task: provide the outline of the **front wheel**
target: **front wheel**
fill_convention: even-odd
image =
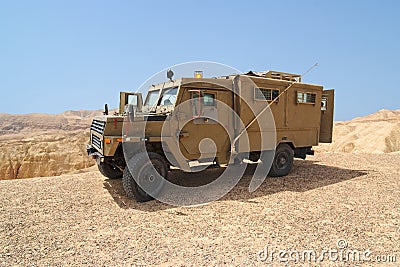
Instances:
[[[143,152],[134,156],[128,163],[123,174],[123,187],[127,196],[131,198],[134,198],[140,202],[150,201],[155,196],[159,194],[163,187],[168,173],[167,165],[163,157],[157,153],[149,152],[150,153]]]
[[[280,144],[276,149],[274,158],[269,172],[269,176],[274,177],[286,176],[291,170],[293,165],[294,153],[292,148],[287,144]]]
[[[98,164],[98,168],[101,174],[106,177],[110,179],[118,179],[122,177],[123,175],[122,171],[118,168],[111,164],[105,162],[101,162],[103,163]]]

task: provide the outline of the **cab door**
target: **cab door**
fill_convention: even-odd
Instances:
[[[332,142],[333,130],[333,123],[334,101],[334,90],[332,89],[330,90],[324,90],[322,95],[321,102],[321,120],[320,127],[319,142],[324,143],[330,143]]]
[[[202,158],[212,157],[216,153],[220,160],[224,161],[226,157],[226,153],[230,145],[228,131],[224,129],[232,126],[232,114],[227,111],[226,107],[232,106],[232,92],[225,90],[200,89],[202,90],[188,90],[191,100],[191,112],[192,120],[185,125],[181,130],[180,143],[181,150],[183,150],[193,159],[198,159],[201,154]],[[214,144],[213,146],[210,142],[205,142],[205,145],[201,148],[200,143],[205,139],[211,139]]]

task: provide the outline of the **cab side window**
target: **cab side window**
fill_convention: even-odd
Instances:
[[[204,93],[203,98],[204,106],[215,106],[215,95],[213,94],[208,93]]]
[[[206,107],[215,107],[216,105],[215,94],[196,91],[192,91],[191,94],[193,109],[193,116],[195,117],[199,117],[203,114],[205,106]]]

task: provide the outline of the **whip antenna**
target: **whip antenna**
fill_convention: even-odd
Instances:
[[[300,76],[304,76],[310,72],[314,67],[318,66],[318,63],[317,62],[312,66],[305,72]]]

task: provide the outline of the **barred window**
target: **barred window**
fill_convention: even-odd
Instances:
[[[275,99],[279,96],[279,90],[277,89],[258,88],[257,87],[253,90],[255,90],[255,99],[258,100],[264,100],[271,101]]]
[[[315,93],[297,92],[297,103],[306,103],[315,104],[316,100],[316,95]]]

